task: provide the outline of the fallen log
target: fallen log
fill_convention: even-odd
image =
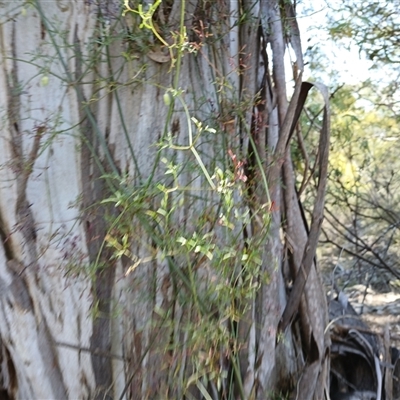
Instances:
[[[400,350],[390,346],[390,334],[388,328],[381,332],[372,331],[356,312],[343,292],[339,292],[335,297],[329,300],[329,316],[330,322],[328,328],[330,330],[331,342],[330,354],[331,358],[330,371],[330,391],[329,395],[331,400],[400,400]]]

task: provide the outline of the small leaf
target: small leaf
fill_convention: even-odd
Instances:
[[[48,85],[49,81],[49,77],[46,75],[42,77],[40,83],[42,87],[44,87]]]
[[[166,106],[170,106],[171,102],[171,97],[169,93],[167,92],[163,95],[163,99]]]
[[[183,237],[179,237],[177,240],[177,242],[182,244],[182,246],[186,244],[187,243],[187,239],[186,239]]]
[[[163,209],[159,208],[157,211],[157,213],[158,213],[165,217],[166,215],[167,217],[167,212]]]
[[[235,257],[235,253],[232,251],[230,251],[223,256],[223,260],[224,260]]]

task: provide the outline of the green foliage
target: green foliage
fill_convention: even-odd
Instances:
[[[332,7],[334,11],[331,18],[330,33],[334,39],[338,39],[349,38],[355,41],[362,51],[366,53],[371,60],[387,63],[400,63],[399,41],[400,33],[400,6],[397,0],[387,0],[381,1],[371,0],[367,2],[351,1],[344,2]]]
[[[141,186],[117,174],[103,175],[114,189],[109,197],[103,199],[102,204],[111,205],[118,211],[116,219],[110,212],[109,228],[103,244],[112,251],[114,259],[129,260],[130,265],[126,271],[126,275],[135,273],[137,269],[156,262],[168,265],[173,287],[173,298],[170,307],[153,310],[161,319],[153,321],[157,329],[162,328],[171,332],[171,340],[161,352],[169,351],[176,362],[171,372],[170,387],[183,390],[183,394],[189,396],[191,387],[195,386],[208,399],[208,389],[213,385],[219,392],[223,381],[228,381],[228,385],[233,385],[232,373],[239,392],[243,392],[238,357],[244,343],[238,332],[238,323],[244,320],[251,304],[262,284],[268,284],[269,276],[261,270],[263,248],[268,234],[270,218],[265,205],[259,205],[252,213],[246,204],[246,177],[235,149],[225,150],[225,140],[219,140],[221,147],[216,153],[223,154],[222,160],[215,160],[211,163],[200,150],[200,144],[222,134],[219,122],[212,115],[207,124],[194,116],[186,103],[183,90],[179,87],[181,59],[186,53],[200,47],[189,44],[182,18],[179,32],[173,35],[173,41],[166,41],[154,23],[154,15],[161,2],[157,1],[146,10],[139,6],[135,10],[125,1],[126,11],[141,17],[142,22],[137,29],[151,31],[159,42],[168,49],[171,61],[170,73],[175,76],[173,87],[164,88],[163,100],[168,112],[163,133],[157,145],[158,152],[152,172]],[[243,102],[226,99],[232,98],[229,82],[216,79],[215,88],[226,109],[232,108],[232,115],[227,116],[222,114],[221,119],[231,119],[249,106],[248,99],[244,98]],[[177,104],[186,117],[188,144],[178,144],[169,125]],[[135,255],[131,245],[138,239],[138,234],[151,239],[145,256]],[[252,224],[255,219],[262,228],[259,233],[243,240],[243,230]],[[182,184],[181,175],[189,171],[194,180],[205,184],[191,187],[190,183]],[[184,321],[176,327],[174,311],[176,305],[183,311]],[[191,217],[190,223],[182,221],[182,213],[189,204],[196,213],[189,213]],[[221,368],[221,353],[232,366],[232,372]],[[180,371],[185,368],[189,352],[191,373],[182,375]],[[177,162],[176,155],[179,151],[185,155],[183,162]],[[180,342],[179,337],[185,337],[184,345]],[[155,172],[164,169],[164,176]],[[228,391],[233,396],[233,387]],[[186,10],[182,7],[182,17]]]
[[[165,176],[173,175],[174,180],[168,185],[167,180],[159,181],[133,192],[119,190],[103,202],[114,204],[119,210],[118,218],[113,223],[105,240],[112,249],[115,258],[128,257],[132,262],[125,274],[132,273],[146,263],[158,260],[168,260],[176,291],[176,300],[183,309],[192,309],[192,319],[179,328],[188,339],[186,344],[190,350],[194,370],[187,382],[180,383],[188,388],[194,384],[198,387],[208,380],[216,381],[217,388],[226,376],[226,371],[220,369],[219,363],[220,353],[223,349],[227,358],[234,362],[242,345],[233,324],[236,324],[244,318],[251,300],[256,294],[262,283],[268,283],[268,276],[261,272],[261,254],[268,230],[268,218],[261,209],[252,217],[242,204],[235,199],[235,191],[243,189],[243,183],[235,181],[233,172],[217,169],[211,178],[219,207],[219,215],[212,211],[213,207],[199,208],[207,205],[202,198],[192,199],[191,204],[199,213],[197,218],[190,223],[192,230],[176,224],[185,201],[190,201],[187,197],[188,187],[181,188],[176,182],[181,166],[162,158],[165,168]],[[131,252],[131,244],[137,234],[138,224],[144,228],[154,243],[154,247],[149,250],[150,256],[140,258]],[[244,243],[238,240],[242,233],[242,228],[251,222],[251,218],[264,218],[266,228],[260,236],[246,239]],[[168,310],[156,310],[164,319],[164,327],[172,329],[174,323],[173,316]],[[179,347],[169,349],[179,356],[180,351]],[[202,174],[203,168],[198,165],[198,173]]]

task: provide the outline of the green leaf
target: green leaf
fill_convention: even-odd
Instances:
[[[187,239],[183,237],[180,237],[176,240],[179,244],[180,242],[182,246],[186,244],[187,243]]]

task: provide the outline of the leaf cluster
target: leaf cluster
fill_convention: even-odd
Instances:
[[[394,0],[385,0],[383,1],[371,0],[367,2],[360,2],[356,0],[342,2],[338,7],[333,6],[333,12],[330,18],[331,25],[329,29],[331,36],[335,39],[351,38],[358,45],[361,51],[365,52],[369,59],[379,62],[395,64],[400,63],[400,5],[398,1]]]

